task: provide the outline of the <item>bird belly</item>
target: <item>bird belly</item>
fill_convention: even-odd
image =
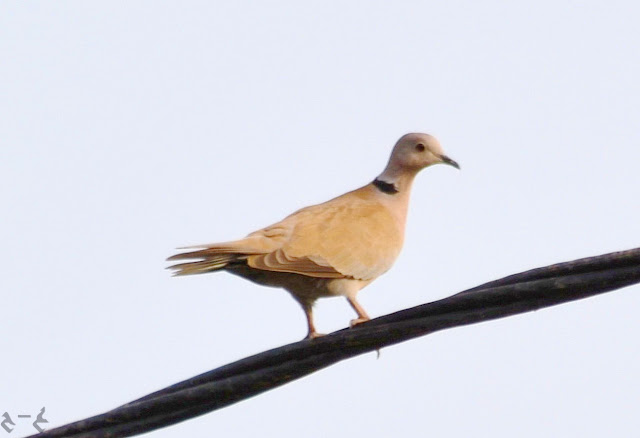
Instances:
[[[325,278],[313,277],[297,274],[282,272],[277,272],[251,268],[245,264],[231,264],[225,268],[228,272],[263,286],[284,288],[300,301],[312,302],[319,298],[323,297],[342,296],[354,298],[358,292],[373,280],[362,280],[346,278]]]

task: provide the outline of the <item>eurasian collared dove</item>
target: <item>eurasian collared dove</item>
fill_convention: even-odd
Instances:
[[[345,296],[359,317],[351,321],[352,326],[370,319],[356,299],[357,292],[391,268],[402,247],[411,186],[414,178],[421,169],[434,164],[443,163],[459,168],[457,163],[445,155],[438,141],[430,134],[410,133],[400,138],[394,148],[385,170],[371,183],[321,204],[310,206],[299,210],[277,223],[252,233],[243,239],[227,242],[192,246],[199,250],[173,255],[169,261],[192,259],[198,260],[169,266],[176,271],[174,275],[191,275],[223,270],[262,285],[284,288],[299,302],[306,314],[309,338],[318,337],[313,321],[312,306],[319,297]]]

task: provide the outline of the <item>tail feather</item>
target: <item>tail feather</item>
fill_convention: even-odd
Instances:
[[[174,276],[200,274],[214,271],[222,269],[230,263],[238,261],[246,260],[249,255],[271,252],[271,248],[263,248],[264,242],[258,237],[249,237],[235,241],[192,246],[180,249],[194,249],[196,250],[173,255],[166,260],[171,261],[193,260],[182,263],[175,264],[167,268],[174,270]]]
[[[223,259],[232,256],[238,255],[230,253],[211,248],[205,249],[183,253],[176,254],[168,258],[167,261],[171,261],[193,259],[201,258],[204,259],[214,259],[219,257]]]
[[[197,251],[192,253],[180,254],[169,258],[168,260],[176,260],[200,258],[201,260],[176,264],[166,268],[174,271],[173,275],[176,276],[200,274],[211,272],[222,269],[230,263],[245,258],[241,255],[237,254],[200,254],[205,251]]]

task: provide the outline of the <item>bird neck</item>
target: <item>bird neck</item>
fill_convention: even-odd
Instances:
[[[378,197],[379,201],[386,205],[393,214],[403,233],[407,217],[410,194],[413,181],[417,172],[410,172],[405,169],[396,169],[388,165],[384,172],[374,180],[373,185],[381,196]]]
[[[400,194],[405,196],[409,195],[413,181],[417,173],[410,171],[405,168],[397,168],[391,164],[374,180],[374,184],[381,192],[392,195]]]

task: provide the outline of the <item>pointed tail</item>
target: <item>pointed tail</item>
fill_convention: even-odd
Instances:
[[[171,261],[195,259],[200,259],[194,261],[186,262],[172,265],[167,268],[173,270],[173,276],[191,275],[207,273],[222,269],[232,262],[245,259],[246,257],[244,254],[232,253],[216,248],[208,248],[201,250],[178,254],[168,258],[167,261]]]

